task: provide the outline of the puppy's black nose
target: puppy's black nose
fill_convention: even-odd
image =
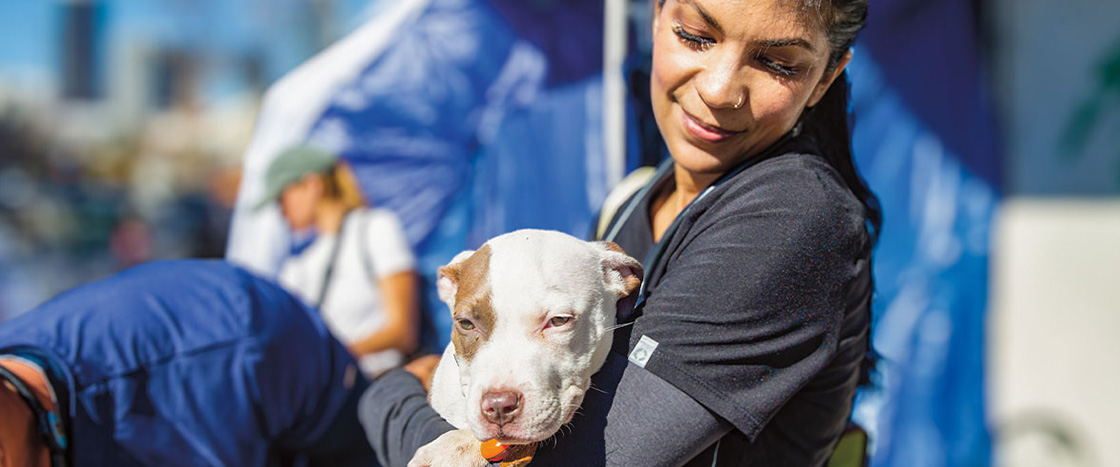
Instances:
[[[489,391],[483,394],[481,402],[481,410],[484,417],[491,422],[500,426],[505,424],[517,416],[521,407],[522,394],[518,392],[505,390],[503,391]]]

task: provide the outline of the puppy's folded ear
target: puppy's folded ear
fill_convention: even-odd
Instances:
[[[641,263],[634,258],[627,255],[623,249],[613,242],[592,242],[605,249],[603,260],[604,271],[607,275],[608,282],[621,280],[621,289],[620,298],[629,296],[637,290],[643,278],[643,269]],[[617,276],[611,274],[612,271],[618,274]]]
[[[449,307],[453,307],[453,301],[456,291],[458,282],[461,263],[473,254],[475,250],[466,250],[456,255],[447,265],[438,268],[437,279],[437,288],[438,294],[441,300],[448,304]]]
[[[612,242],[592,242],[603,248],[603,270],[608,286],[618,291],[617,316],[620,322],[630,315],[631,310],[636,302],[638,291],[644,276],[644,272],[641,263],[634,258],[629,256],[616,244]]]

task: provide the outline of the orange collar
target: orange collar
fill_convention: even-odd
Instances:
[[[20,359],[8,357],[0,357],[0,366],[4,367],[13,373],[29,387],[39,400],[44,409],[51,411],[56,410],[48,380],[46,376],[41,369],[32,366],[25,363]]]
[[[0,419],[0,467],[19,466],[50,466],[50,450],[40,437],[35,416],[15,388],[5,381],[0,386],[0,413],[5,414]],[[0,364],[15,374],[29,386],[45,406],[54,407],[44,375],[33,368],[16,360],[0,359]]]

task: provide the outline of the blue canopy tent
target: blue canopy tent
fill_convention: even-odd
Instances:
[[[421,275],[432,284],[436,269],[463,249],[476,247],[488,238],[520,227],[547,228],[584,236],[607,188],[602,139],[602,56],[603,5],[601,1],[525,2],[514,0],[408,0],[387,4],[372,20],[291,72],[270,88],[263,103],[255,135],[246,155],[243,183],[235,211],[227,258],[272,276],[294,243],[275,208],[255,212],[250,208],[263,190],[263,172],[280,151],[296,144],[308,144],[336,152],[351,164],[370,203],[396,212],[418,257]],[[425,287],[430,331],[425,342],[433,350],[447,344],[451,320],[436,297],[434,287]]]

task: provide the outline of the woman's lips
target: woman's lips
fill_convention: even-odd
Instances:
[[[742,132],[732,131],[713,126],[708,125],[700,121],[686,112],[682,112],[684,116],[684,126],[687,132],[694,137],[701,140],[713,143],[722,141]]]

